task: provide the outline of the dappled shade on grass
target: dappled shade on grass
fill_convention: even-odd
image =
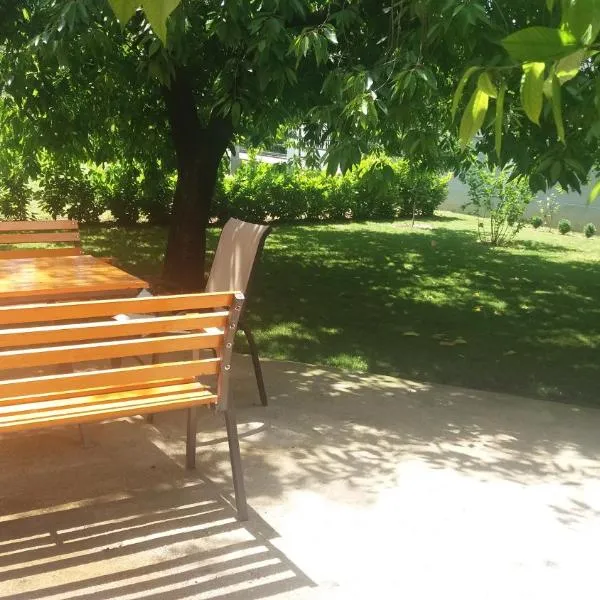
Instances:
[[[598,350],[600,343],[600,240],[526,230],[510,249],[491,248],[477,242],[472,218],[447,215],[412,229],[404,222],[308,226],[281,226],[274,229],[256,273],[249,301],[249,317],[263,356],[401,376],[416,379],[574,402],[597,402],[597,383],[600,377]],[[104,253],[116,255],[139,276],[149,276],[148,268],[159,272],[164,233],[158,228],[142,228],[133,230],[93,230],[92,243]],[[208,237],[212,248],[216,242],[217,230]]]

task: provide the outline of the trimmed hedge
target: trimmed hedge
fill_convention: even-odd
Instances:
[[[402,160],[377,155],[368,157],[343,175],[329,176],[320,170],[303,169],[292,164],[271,165],[253,160],[243,163],[233,175],[225,174],[225,160],[221,166],[211,214],[212,218],[222,222],[231,216],[254,222],[272,221],[287,222],[303,221],[388,220],[413,216],[420,217],[430,216],[446,197],[449,177]],[[24,181],[16,194],[16,186],[0,185],[0,213],[7,218],[24,218],[29,212],[31,199],[35,199],[37,206],[53,217],[66,216],[87,223],[96,223],[108,210],[119,224],[131,225],[142,217],[154,224],[168,223],[176,176],[163,170],[159,164],[148,165],[115,162],[98,165],[91,163],[62,163],[45,156],[40,165],[40,175],[31,191]]]
[[[331,177],[318,170],[305,170],[289,164],[272,165],[255,161],[244,162],[233,175],[227,175],[217,193],[213,212],[222,220],[231,216],[252,221],[335,221],[347,219],[366,220],[387,220],[412,216],[423,217],[432,216],[434,211],[446,198],[449,176],[417,167],[404,160],[396,160],[380,156],[370,156],[345,174]]]

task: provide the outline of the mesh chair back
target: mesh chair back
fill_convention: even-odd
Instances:
[[[205,290],[207,292],[227,291],[234,290],[246,293],[256,260],[261,250],[267,235],[270,230],[269,226],[253,224],[232,218],[227,221],[223,229],[218,244]]]

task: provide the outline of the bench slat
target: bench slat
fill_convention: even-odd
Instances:
[[[65,346],[31,348],[5,351],[0,352],[0,369],[4,370],[22,368],[31,368],[65,364],[74,364],[86,361],[92,361],[186,351],[201,349],[218,349],[223,339],[223,334],[207,333],[193,333],[152,337],[144,339],[130,339],[98,342],[86,344],[76,344]]]
[[[57,304],[39,304],[13,305],[0,307],[0,325],[20,325],[53,321],[72,321],[102,317],[111,317],[118,314],[138,314],[208,310],[232,307],[235,292],[222,292],[224,293],[190,294],[141,298],[111,299],[83,302],[65,302]]]
[[[43,232],[41,233],[9,233],[0,235],[0,244],[40,243],[72,242],[76,242],[80,241],[80,236],[78,232],[47,233]]]
[[[20,431],[35,428],[63,425],[71,423],[83,423],[143,414],[170,411],[192,406],[205,405],[215,402],[218,397],[199,386],[197,390],[169,393],[168,389],[161,395],[147,395],[143,393],[137,396],[133,392],[128,394],[109,398],[96,397],[90,398],[88,402],[82,402],[79,398],[73,403],[66,402],[59,408],[36,410],[28,405],[24,405],[26,409],[19,414],[13,413],[5,415],[0,411],[0,431]]]
[[[44,220],[40,221],[4,221],[0,222],[0,232],[7,231],[45,231],[68,230],[78,230],[78,222],[74,220]]]
[[[47,375],[0,381],[0,406],[11,404],[25,403],[35,400],[36,395],[43,399],[47,394],[65,394],[82,393],[89,394],[92,389],[102,390],[111,387],[129,386],[150,387],[155,383],[161,383],[167,380],[188,380],[199,376],[219,374],[220,358],[209,358],[199,360],[177,361],[173,362],[112,369],[98,369],[93,371],[53,375]]]
[[[116,385],[107,385],[87,389],[85,388],[80,388],[69,391],[64,391],[23,396],[8,399],[4,405],[0,399],[0,406],[5,408],[11,405],[29,404],[40,402],[50,402],[58,400],[63,400],[71,398],[85,397],[102,395],[111,393],[118,394],[122,392],[127,392],[144,388],[151,390],[155,388],[181,386],[192,384],[197,385],[196,378],[179,378],[160,381],[156,381],[152,382],[147,386],[142,385],[138,382],[132,384]]]
[[[29,258],[50,257],[73,256],[80,256],[83,252],[81,247],[61,247],[59,248],[36,248],[28,249],[6,250],[0,251],[0,259],[18,259]]]
[[[172,316],[136,318],[125,322],[113,321],[68,324],[36,327],[8,329],[0,330],[0,348],[33,346],[43,344],[53,344],[145,335],[152,335],[177,331],[198,331],[211,327],[224,328],[227,322],[228,312],[224,311],[210,313],[194,313]]]
[[[159,398],[172,398],[184,395],[196,394],[200,397],[213,394],[210,389],[198,382],[192,382],[152,387],[133,387],[127,390],[116,392],[111,390],[91,395],[74,396],[66,398],[62,397],[44,401],[39,401],[10,405],[0,406],[0,418],[7,422],[13,418],[18,419],[30,413],[37,413],[59,411],[65,408],[85,408],[95,404],[111,403],[130,400],[152,402]]]
[[[47,395],[43,398],[39,396],[29,402],[22,402],[0,406],[0,417],[6,417],[10,415],[22,415],[31,412],[40,412],[44,410],[51,410],[60,409],[66,406],[84,406],[89,404],[115,401],[129,398],[141,400],[162,397],[169,395],[193,392],[201,394],[212,393],[209,388],[194,380],[171,380],[170,382],[156,383],[152,388],[138,385],[132,386],[122,386],[117,389],[110,387],[101,390],[97,390],[87,393],[80,389],[78,394]]]

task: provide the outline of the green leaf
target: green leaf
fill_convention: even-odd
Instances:
[[[582,63],[587,55],[587,51],[583,49],[575,52],[561,59],[556,65],[556,74],[561,84],[566,82],[575,77],[578,73]]]
[[[473,137],[482,126],[487,110],[489,101],[489,96],[481,90],[477,88],[472,95],[461,120],[459,135],[461,146],[464,149]]]
[[[540,62],[557,60],[572,53],[579,48],[577,39],[568,31],[544,27],[530,27],[518,31],[504,38],[502,44],[511,57],[517,62]]]
[[[181,0],[143,0],[143,8],[149,22],[158,38],[166,45],[167,31],[167,20],[169,16],[180,3]]]
[[[496,104],[495,127],[495,150],[499,160],[501,156],[501,149],[503,129],[504,100],[506,91],[506,84],[503,82],[500,87],[498,93]]]
[[[556,0],[546,0],[546,5],[549,12],[553,12],[555,1]]]
[[[552,64],[549,70],[548,76],[544,82],[543,89],[543,93],[549,101],[552,97],[552,82],[554,77],[555,71],[555,64]]]
[[[539,119],[541,112],[543,101],[544,77],[545,63],[541,62],[535,62],[533,63],[527,63],[523,65],[523,75],[521,85],[521,103],[528,118],[533,122],[539,125]]]
[[[562,114],[562,110],[561,89],[558,77],[554,76],[552,82],[552,111],[559,140],[563,143],[565,143],[565,132]]]
[[[600,181],[598,181],[592,188],[589,195],[588,202],[589,203],[593,203],[597,198],[600,194]]]
[[[600,29],[600,0],[568,0],[565,4],[563,10],[563,18],[562,27],[572,33],[575,38],[582,41],[586,45],[591,44],[597,36]]]
[[[490,76],[488,72],[483,72],[478,79],[478,88],[485,92],[489,97],[496,98],[498,94],[498,90],[492,81]]]
[[[323,29],[323,34],[330,43],[334,44],[338,44],[338,41],[335,29],[331,26],[325,26]]]
[[[132,18],[141,3],[140,0],[109,0],[109,3],[119,23],[123,26]]]
[[[473,74],[481,68],[477,66],[473,66],[468,68],[462,76],[457,87],[453,98],[451,111],[452,119],[454,120],[458,106],[463,95],[464,89],[470,78]]]

